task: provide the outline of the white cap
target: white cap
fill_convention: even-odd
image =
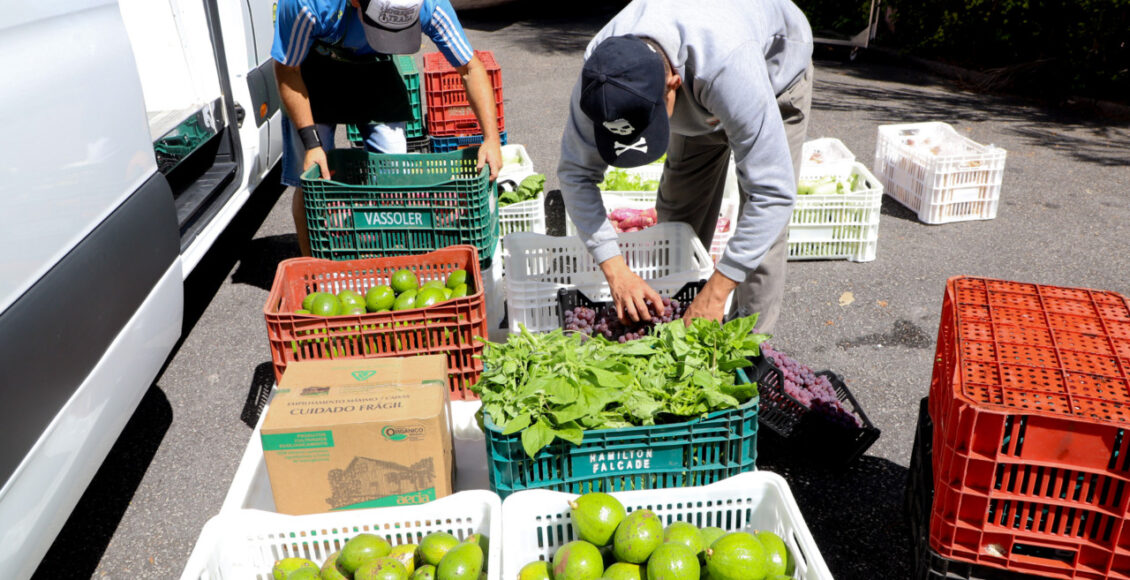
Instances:
[[[421,26],[419,16],[423,0],[361,0],[360,4],[363,23],[368,44],[376,51],[385,54],[412,54],[419,50],[421,43]]]

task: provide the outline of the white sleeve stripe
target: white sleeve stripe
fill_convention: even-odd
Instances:
[[[437,8],[433,15],[436,19],[437,29],[439,29],[451,47],[453,52],[457,54],[464,62],[469,62],[473,56],[473,53],[468,45],[464,40],[461,35],[454,33],[455,29],[450,20],[446,12]]]
[[[315,20],[314,16],[307,7],[303,7],[297,16],[292,26],[290,39],[285,53],[286,63],[287,66],[295,66],[299,56],[305,51],[306,45]]]

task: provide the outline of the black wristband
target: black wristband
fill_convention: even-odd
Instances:
[[[299,129],[298,132],[306,150],[308,151],[315,148],[321,147],[322,145],[316,126],[313,125]]]

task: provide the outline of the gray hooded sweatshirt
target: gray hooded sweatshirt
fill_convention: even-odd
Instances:
[[[670,123],[672,133],[691,137],[724,130],[734,155],[740,190],[747,201],[727,247],[716,267],[725,276],[741,283],[757,266],[789,220],[795,200],[796,188],[792,160],[776,98],[806,71],[812,61],[812,33],[805,15],[789,0],[634,0],[609,22],[587,46],[586,59],[600,42],[609,36],[632,35],[649,38],[662,47],[683,82]],[[592,122],[579,107],[581,84],[579,79],[573,90],[570,114],[563,135],[558,175],[567,210],[596,262],[602,262],[619,254],[616,233],[607,218],[597,186],[607,166],[595,147]]]

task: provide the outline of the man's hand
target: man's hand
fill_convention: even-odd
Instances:
[[[330,179],[332,176],[328,167],[327,156],[325,150],[321,147],[316,147],[306,151],[303,166],[303,173],[311,167],[316,164],[320,167],[320,179]]]
[[[725,309],[726,300],[738,284],[716,270],[692,303],[683,314],[683,320],[689,326],[694,318],[705,318],[715,320],[722,323],[726,314]]]
[[[649,301],[659,309],[662,305],[662,297],[641,278],[629,269],[621,256],[617,255],[601,263],[600,266],[609,284],[618,315],[621,321],[627,322],[650,321],[651,317],[645,301]]]
[[[500,139],[496,137],[492,139],[485,139],[479,149],[476,170],[481,170],[485,164],[489,164],[490,174],[489,180],[495,181],[502,167],[502,159]]]

